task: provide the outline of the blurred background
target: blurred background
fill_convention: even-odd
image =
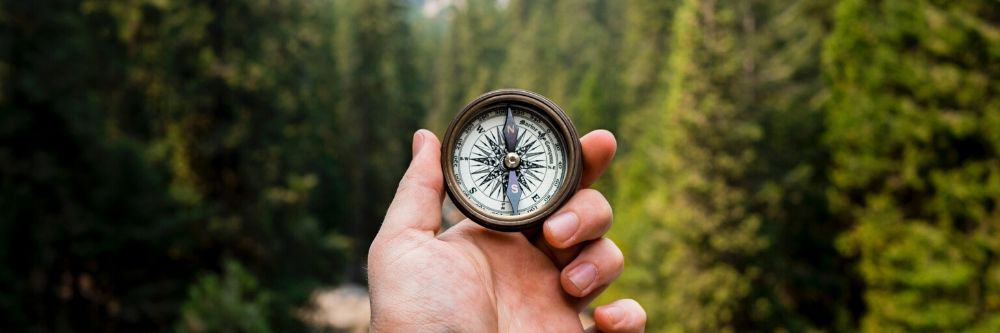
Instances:
[[[488,90],[513,86],[543,93],[566,109],[582,132],[602,128],[615,132],[621,148],[611,169],[598,185],[615,207],[615,224],[609,236],[626,252],[626,273],[599,301],[635,297],[649,311],[649,332],[816,331],[1000,331],[1000,5],[991,0],[703,0],[229,0],[5,0],[0,8],[0,331],[206,332],[331,331],[359,329],[341,321],[365,322],[365,255],[408,160],[412,133],[423,126],[440,134],[463,103]]]

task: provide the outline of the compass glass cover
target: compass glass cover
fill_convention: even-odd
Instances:
[[[452,162],[454,175],[461,194],[482,211],[497,216],[517,216],[529,214],[542,208],[555,196],[566,177],[566,152],[563,144],[551,123],[538,112],[528,107],[515,104],[503,103],[486,108],[474,118],[458,133]],[[505,158],[510,158],[505,147],[503,131],[509,107],[517,127],[516,153],[519,159],[518,166],[509,169],[510,163],[505,164]],[[516,178],[522,190],[515,212],[507,196],[508,174],[511,169],[517,173]]]

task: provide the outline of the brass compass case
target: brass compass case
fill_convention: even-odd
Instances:
[[[469,102],[453,119],[445,133],[442,147],[441,162],[446,191],[456,206],[466,217],[483,226],[497,231],[521,231],[536,227],[569,200],[579,187],[582,171],[582,150],[575,127],[562,109],[552,101],[536,93],[517,89],[502,89],[486,93]],[[508,108],[508,119],[513,119],[510,110],[515,109],[521,114],[536,120],[542,120],[550,129],[558,144],[552,143],[555,147],[562,149],[565,154],[562,165],[545,167],[559,173],[561,181],[548,188],[551,194],[546,201],[537,203],[529,213],[517,214],[517,202],[511,202],[512,211],[510,215],[496,213],[472,199],[462,190],[461,181],[456,174],[456,169],[461,167],[458,161],[469,157],[455,157],[459,153],[457,147],[465,143],[461,142],[463,132],[470,133],[471,127],[478,119],[482,119],[502,108]],[[499,168],[504,168],[503,163],[513,173],[520,170],[511,167],[505,156],[493,154],[491,162]],[[547,134],[540,134],[539,138],[543,137]]]

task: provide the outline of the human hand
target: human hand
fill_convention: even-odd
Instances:
[[[466,219],[439,235],[444,184],[440,164],[440,143],[433,133],[422,129],[414,134],[413,159],[401,182],[381,228],[369,251],[368,274],[371,298],[373,332],[412,332],[435,331],[480,332],[559,332],[584,331],[577,314],[622,273],[623,255],[612,241],[602,236],[611,228],[612,212],[609,203],[600,192],[588,188],[605,170],[616,150],[616,142],[612,133],[601,130],[592,132],[582,138],[584,171],[580,190],[555,214],[544,222],[541,234],[533,240],[520,233],[506,233],[489,230]],[[625,299],[598,307],[594,311],[595,326],[592,330],[603,332],[643,332],[646,319],[645,311],[636,301]]]

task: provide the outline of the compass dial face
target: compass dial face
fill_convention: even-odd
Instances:
[[[567,174],[566,165],[567,155],[564,144],[548,119],[531,107],[515,104],[501,103],[486,108],[468,122],[457,134],[452,161],[452,170],[458,192],[466,198],[469,203],[482,211],[495,216],[514,217],[531,214],[546,206],[556,195],[560,188],[566,181]],[[508,159],[511,155],[505,145],[505,129],[509,110],[515,124],[516,139],[513,152],[517,160],[515,167]],[[513,205],[508,195],[510,174],[511,170],[516,174],[517,190],[521,192]]]
[[[579,187],[582,170],[582,151],[575,127],[562,109],[552,101],[536,93],[518,89],[501,89],[488,92],[469,102],[455,117],[446,130],[442,144],[441,163],[446,191],[457,209],[471,220],[487,228],[499,231],[524,231],[539,227],[543,221],[568,201]]]

